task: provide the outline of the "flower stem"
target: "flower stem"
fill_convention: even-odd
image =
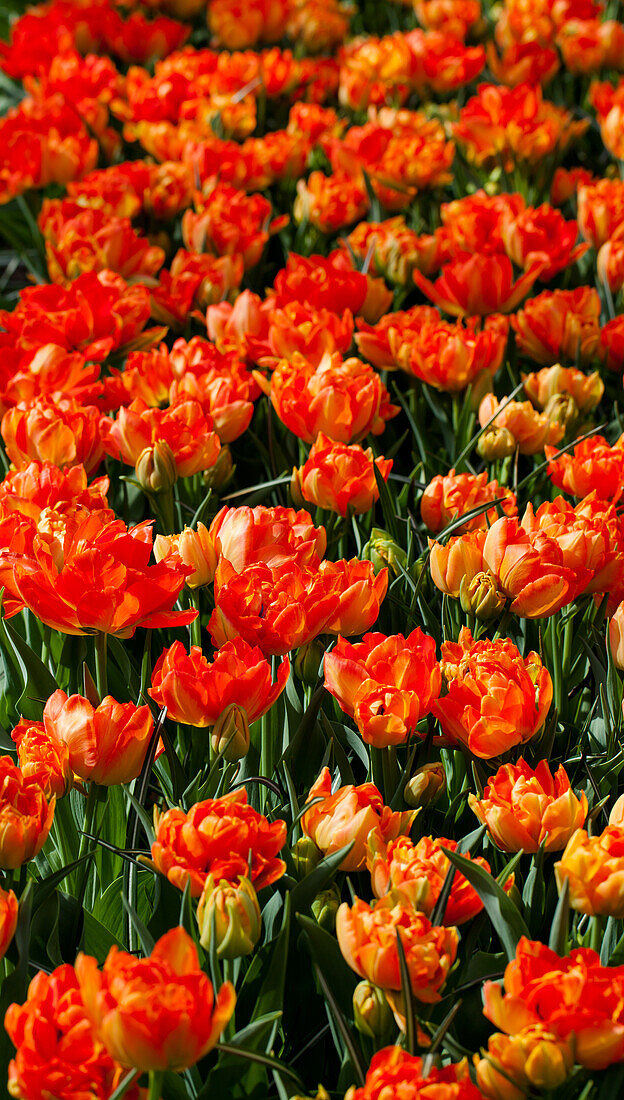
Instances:
[[[149,1084],[147,1100],[161,1100],[164,1075],[164,1071],[160,1070],[151,1070],[149,1073]]]
[[[190,607],[195,609],[199,612],[197,616],[190,625],[191,644],[201,647],[201,621],[199,611],[199,591],[194,589],[189,591],[189,601]]]
[[[107,695],[107,635],[102,632],[98,632],[95,637],[96,685],[100,701]]]

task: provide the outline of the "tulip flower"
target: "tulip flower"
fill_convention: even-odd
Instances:
[[[547,761],[543,760],[533,770],[521,757],[516,764],[501,765],[495,776],[490,777],[481,797],[469,796],[470,806],[498,846],[507,852],[537,852],[543,843],[546,852],[560,851],[565,847],[573,834],[584,824],[588,810],[588,803],[584,792],[578,798],[571,788],[567,774],[561,765],[552,776]]]
[[[45,792],[46,798],[62,798],[71,788],[73,781],[73,773],[67,744],[54,733],[45,729],[44,723],[21,719],[10,735],[16,745],[20,769],[25,778],[35,778]]]
[[[574,365],[588,365],[601,354],[600,329],[601,302],[596,289],[587,287],[580,287],[573,290],[545,291],[526,302],[524,308],[511,317],[511,323],[516,335],[516,343],[521,353],[536,362],[548,366],[566,359]]]
[[[229,508],[225,506],[219,511],[210,525],[208,536],[213,543],[218,559],[225,558],[237,573],[242,573],[247,566],[261,563],[275,569],[292,563],[304,568],[316,570],[326,550],[326,533],[324,527],[315,527],[308,511],[281,507],[268,508],[260,505],[254,508],[247,507]]]
[[[327,633],[348,635],[362,634],[374,624],[379,616],[380,606],[386,594],[388,585],[388,571],[384,568],[376,574],[372,562],[356,558],[334,562],[324,560],[319,567],[319,575],[324,581],[337,584],[337,600],[331,614],[325,624],[324,629]]]
[[[154,553],[157,563],[173,555],[177,555],[184,565],[192,568],[193,572],[186,577],[185,583],[188,588],[193,589],[212,583],[217,563],[217,555],[208,531],[204,524],[198,522],[196,531],[186,527],[179,535],[157,535],[154,542]]]
[[[93,405],[82,406],[75,399],[68,397],[47,397],[43,396],[26,406],[17,406],[8,410],[3,416],[0,428],[9,459],[17,467],[27,466],[31,461],[48,462],[61,467],[83,465],[89,475],[95,471],[104,457],[105,424],[99,410]]]
[[[54,795],[48,800],[37,776],[27,778],[13,762],[10,756],[0,756],[0,870],[14,870],[38,854],[47,838],[53,821],[55,804]]]
[[[532,288],[545,265],[541,261],[524,273],[514,283],[512,262],[504,255],[483,255],[460,252],[452,261],[443,267],[441,275],[434,284],[416,269],[413,274],[413,280],[426,297],[442,310],[452,316],[460,317],[482,316],[494,313],[510,313],[516,309]]]
[[[392,467],[392,461],[381,458],[374,459],[370,447],[365,451],[358,445],[349,446],[341,443],[335,443],[321,432],[312,447],[307,461],[301,468],[293,470],[291,493],[296,503],[300,499],[325,509],[333,511],[344,517],[355,514],[368,512],[379,496],[374,470],[375,465],[386,482]]]
[[[447,475],[436,475],[425,489],[420,502],[422,520],[431,534],[437,534],[457,518],[490,501],[500,503],[500,508],[494,507],[481,513],[454,531],[456,535],[479,529],[486,529],[502,514],[510,516],[517,514],[516,496],[512,491],[503,486],[499,486],[497,480],[489,481],[485,471],[479,475],[465,474],[456,474],[452,468]]]
[[[600,834],[590,837],[584,829],[578,828],[570,838],[560,859],[555,865],[555,873],[559,890],[568,882],[570,904],[575,910],[593,916],[612,916],[617,919],[624,918],[624,830],[618,825],[609,824]]]
[[[174,458],[177,476],[184,478],[215,465],[220,449],[218,434],[212,430],[212,419],[207,419],[198,401],[185,400],[184,394],[166,409],[150,408],[141,398],[137,398],[127,407],[120,410],[115,421],[110,428],[106,443],[107,452],[128,465],[135,466],[142,452],[160,442],[169,445]]]
[[[477,1083],[483,1094],[490,1100],[523,1100],[532,1089],[551,1091],[562,1085],[572,1070],[574,1064],[573,1041],[563,1041],[541,1024],[536,1024],[525,1028],[513,1036],[496,1033],[489,1037],[487,1050],[480,1059],[475,1055]]]
[[[5,890],[0,887],[0,959],[2,959],[6,953],[7,949],[13,938],[17,926],[18,914],[18,903],[17,898],[13,890]]]
[[[545,446],[545,456],[549,460],[548,475],[555,486],[574,496],[581,498],[593,493],[602,500],[617,502],[624,488],[624,436],[619,438],[612,447],[603,436],[595,435],[583,440],[575,446],[573,451],[557,456],[557,449]]]
[[[138,707],[131,703],[121,704],[108,694],[96,708],[88,699],[76,694],[68,697],[65,692],[58,690],[46,701],[43,718],[44,729],[50,738],[64,742],[68,748],[70,768],[82,779],[106,786],[129,782],[137,777],[141,770],[153,731],[154,724],[148,705]]]
[[[422,1058],[410,1054],[403,1047],[396,1045],[383,1048],[373,1056],[362,1087],[352,1086],[346,1093],[345,1100],[381,1100],[384,1095],[411,1098],[426,1097],[437,1100],[482,1100],[482,1094],[471,1081],[469,1068],[466,1059],[459,1063],[450,1063],[442,1068],[426,1065]]]
[[[214,942],[218,958],[234,959],[243,957],[252,953],[261,933],[262,922],[260,909],[256,893],[249,879],[245,877],[239,877],[237,882],[221,881],[215,883],[214,876],[209,875],[204,886],[197,908],[197,918],[202,946],[209,952]]]
[[[214,1047],[234,1011],[236,997],[232,983],[224,982],[216,996],[210,981],[200,968],[197,951],[191,938],[182,927],[176,927],[158,939],[149,958],[137,958],[112,946],[101,971],[95,958],[82,953],[78,955],[75,969],[86,1012],[97,1036],[111,1057],[123,1065],[143,1072],[169,1069],[180,1071],[192,1066]]]

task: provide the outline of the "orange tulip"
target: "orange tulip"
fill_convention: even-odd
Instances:
[[[504,323],[486,324],[481,328],[476,328],[474,320],[465,322],[460,319],[452,323],[438,320],[423,323],[414,336],[401,330],[396,334],[391,330],[390,343],[397,366],[406,373],[413,375],[437,389],[457,394],[472,385],[477,392],[481,384],[491,385],[491,379],[502,364],[507,343],[508,320],[497,313],[496,318]]]
[[[440,675],[434,640],[416,628],[406,639],[401,635],[387,637],[382,634],[367,634],[361,643],[353,645],[340,638],[332,651],[326,654],[324,660],[325,686],[338,701],[341,708],[355,720],[363,740],[379,748],[403,743],[415,732],[418,721],[429,712],[440,689]]]
[[[396,934],[401,935],[413,996],[421,1003],[435,1003],[440,1000],[440,991],[455,960],[459,938],[456,928],[432,926],[428,918],[412,909],[393,902],[390,898],[384,898],[372,907],[362,900],[356,899],[352,907],[343,902],[338,911],[336,921],[336,933],[341,952],[349,965],[357,974],[390,993],[401,991],[402,984]]]
[[[154,556],[157,562],[173,557],[181,560],[183,564],[193,570],[185,579],[185,585],[192,590],[213,583],[217,562],[217,554],[208,530],[203,523],[198,523],[196,531],[187,527],[178,535],[157,535],[154,542]]]
[[[489,482],[485,471],[479,475],[463,474],[457,475],[452,468],[447,475],[438,475],[434,477],[425,490],[421,499],[421,516],[428,530],[433,534],[437,534],[457,518],[489,501],[501,501],[502,513],[509,516],[517,514],[516,498],[512,491],[500,485],[494,480]],[[456,530],[456,535],[479,529],[485,529],[501,515],[499,508],[494,507],[469,520]]]
[[[368,512],[380,497],[374,473],[375,465],[386,482],[394,462],[382,457],[375,459],[370,448],[365,451],[358,445],[349,446],[342,443],[336,443],[320,432],[312,447],[308,458],[303,466],[294,470],[291,482],[291,493],[296,503],[300,499],[325,509],[333,511],[344,517]]]
[[[461,586],[469,584],[484,571],[483,550],[487,533],[482,529],[476,529],[460,536],[452,536],[445,545],[429,539],[430,554],[429,563],[433,582],[442,592],[455,598],[459,598]]]
[[[0,761],[0,868],[5,871],[18,868],[38,854],[48,836],[54,816],[55,798],[48,800],[37,777],[28,778],[14,764],[10,756],[1,756]]]
[[[190,880],[191,896],[199,897],[210,873],[216,882],[224,878],[231,882],[238,876],[249,877],[258,892],[284,875],[286,864],[276,857],[285,844],[287,828],[283,820],[269,821],[247,804],[247,795],[244,788],[239,788],[224,796],[196,803],[186,812],[175,807],[162,814],[155,813],[156,838],[151,850],[152,859],[157,870],[182,891]]]
[[[498,1032],[488,1038],[488,1048],[481,1058],[475,1054],[476,1075],[478,1087],[489,1100],[523,1100],[533,1089],[551,1091],[562,1085],[572,1070],[574,1063],[573,1042],[562,1041],[540,1023],[526,1028],[511,1037]]]
[[[538,409],[544,409],[552,398],[561,394],[570,395],[580,412],[589,412],[599,404],[604,392],[604,385],[597,371],[587,375],[575,368],[565,368],[558,364],[551,367],[546,367],[538,372],[523,376],[524,390],[531,401]]]
[[[535,362],[549,366],[564,359],[579,365],[588,365],[596,358],[601,358],[600,327],[601,302],[596,289],[587,287],[580,287],[573,290],[545,291],[526,302],[524,309],[518,311],[511,319],[519,351]]]
[[[0,427],[10,461],[17,467],[23,467],[33,461],[48,462],[60,467],[83,465],[89,475],[94,472],[104,456],[104,443],[105,427],[98,409],[93,406],[82,406],[72,398],[59,397],[55,398],[41,397],[28,406],[16,406],[5,413]]]
[[[564,426],[551,419],[546,413],[539,413],[533,407],[530,401],[523,402],[513,401],[500,402],[493,394],[486,394],[479,406],[479,421],[482,427],[489,424],[498,429],[505,429],[510,432],[520,453],[525,454],[535,454],[542,450],[546,444],[559,442],[564,434]]]
[[[111,270],[128,281],[150,281],[164,264],[165,252],[158,246],[151,246],[149,241],[135,232],[128,218],[113,217],[105,208],[86,207],[67,199],[63,200],[45,200],[39,218],[39,225],[45,239],[48,269],[52,282],[64,285],[84,273]],[[54,207],[53,203],[63,203],[61,207]]]
[[[608,640],[613,660],[618,669],[624,669],[624,602],[622,602],[616,608],[609,623],[608,636]]]
[[[617,502],[624,486],[624,435],[612,447],[603,436],[596,435],[583,440],[575,446],[572,453],[568,452],[556,458],[557,448],[545,447],[545,455],[549,460],[548,473],[554,484],[559,488],[577,497],[584,497],[593,492],[602,500]]]
[[[148,407],[141,398],[137,398],[126,408],[122,408],[111,427],[106,444],[107,452],[129,465],[135,465],[144,449],[163,441],[171,447],[179,477],[186,477],[214,466],[219,454],[220,442],[217,433],[212,430],[212,422],[206,418],[199,402],[180,399],[164,410]]]
[[[380,222],[362,221],[352,230],[347,239],[355,255],[363,262],[372,250],[369,270],[374,274],[385,278],[390,283],[405,286],[409,284],[413,270],[417,268],[429,276],[437,269],[438,245],[436,237],[430,234],[419,235],[407,226],[403,215],[399,215]]]
[[[110,483],[107,477],[95,479],[88,486],[86,469],[81,465],[72,466],[62,469],[51,462],[33,462],[9,472],[0,484],[0,501],[3,511],[31,516],[36,522],[40,521],[43,511],[65,515],[82,510],[101,513],[103,519],[114,520],[114,513],[109,509],[106,495]]]
[[[604,915],[620,919],[624,918],[624,830],[618,825],[609,824],[600,835],[589,837],[584,829],[580,828],[571,836],[561,858],[554,866],[559,891],[568,880],[570,905],[577,911],[593,916]]]
[[[226,559],[239,574],[248,566],[262,563],[272,568],[280,568],[292,563],[302,568],[316,570],[326,550],[326,535],[324,527],[315,527],[308,511],[280,507],[270,508],[260,505],[254,508],[244,506],[237,508],[222,507],[210,525],[209,534],[219,559]]]
[[[510,313],[516,309],[532,288],[544,265],[540,262],[527,271],[514,282],[512,263],[506,255],[483,255],[460,252],[453,260],[442,268],[442,273],[436,282],[432,283],[416,269],[413,273],[414,282],[428,298],[444,312],[457,317],[482,316],[495,313]]]
[[[283,691],[290,672],[290,663],[287,658],[279,663],[275,685],[272,681],[270,665],[258,647],[252,647],[242,638],[238,637],[222,646],[211,664],[206,660],[199,646],[192,646],[188,655],[181,642],[175,642],[160,655],[152,674],[152,686],[149,693],[159,707],[166,706],[169,719],[199,727],[213,726],[230,703],[241,702],[250,723],[255,721],[270,709]]]
[[[137,777],[140,773],[153,731],[153,721],[148,705],[137,707],[131,703],[121,704],[108,694],[96,708],[87,699],[77,694],[68,697],[65,692],[58,690],[46,701],[43,715],[44,729],[50,738],[64,742],[68,747],[70,767],[79,777],[106,786],[129,782]]]
[[[508,639],[474,641],[469,630],[462,627],[458,643],[442,642],[441,670],[449,691],[433,704],[432,711],[439,718],[444,735],[467,746],[474,755],[484,759],[489,759],[533,738],[543,726],[552,701],[552,680],[537,654],[532,652],[524,659],[515,645]]]
[[[482,824],[486,825],[493,840],[505,851],[537,852],[543,843],[546,852],[560,851],[565,847],[573,833],[584,824],[588,810],[587,798],[583,792],[578,798],[571,788],[567,774],[561,765],[553,777],[545,759],[533,770],[521,756],[517,763],[502,765],[494,776],[490,777],[481,797],[469,796],[469,804]]]
[[[389,310],[392,300],[392,294],[381,279],[376,279],[355,268],[351,259],[338,249],[327,257],[316,255],[305,257],[290,251],[286,265],[275,278],[274,287],[277,308],[282,308],[294,301],[311,306],[316,310],[327,309],[341,316],[347,308],[353,316],[360,316],[370,323],[374,323]]]
[[[587,244],[576,245],[578,226],[576,221],[566,221],[559,211],[544,203],[538,208],[529,207],[514,217],[506,219],[502,227],[502,240],[507,255],[519,267],[527,271],[538,264],[544,265],[539,276],[545,282],[551,280],[556,274],[577,261],[589,249]]]
[[[560,496],[552,502],[545,501],[534,514],[532,504],[528,505],[521,523],[531,539],[535,540],[542,534],[555,542],[561,550],[563,566],[570,569],[576,574],[577,592],[591,594],[609,592],[612,597],[617,594],[623,578],[624,556],[621,544],[621,520],[613,506],[601,500],[595,493],[591,493],[573,507]]]
[[[6,891],[0,887],[0,959],[2,959],[6,953],[8,947],[12,940],[17,926],[18,912],[18,903],[17,898],[13,890]]]
[[[112,947],[100,972],[95,958],[81,953],[76,960],[76,975],[87,1014],[99,1039],[111,1057],[123,1065],[145,1071],[170,1069],[180,1071],[193,1065],[212,1049],[232,1016],[236,1000],[235,988],[228,982],[223,984],[215,997],[211,982],[200,968],[196,947],[188,934],[180,925],[158,939],[149,958],[138,958]]]
[[[428,325],[435,327],[443,323],[437,310],[432,305],[418,305],[406,310],[394,311],[383,316],[374,326],[361,320],[357,322],[358,330],[355,339],[360,354],[379,370],[398,368],[397,349],[408,348],[413,344],[421,330]],[[407,369],[406,361],[402,359],[403,369]]]
[[[298,224],[306,223],[315,226],[321,233],[332,235],[366,217],[370,202],[364,182],[350,176],[346,173],[337,171],[328,176],[320,171],[312,171],[307,180],[301,178],[297,184],[297,195],[293,207],[293,219]]]
[[[499,588],[511,600],[510,611],[525,618],[539,618],[551,615],[573,601],[592,575],[586,570],[576,574],[565,562],[563,552],[557,541],[540,531],[529,534],[516,519],[503,517],[493,524],[487,534],[483,547],[483,562],[495,577]]]
[[[385,567],[376,573],[372,562],[354,558],[337,562],[323,561],[319,568],[319,576],[327,583],[335,583],[337,587],[337,600],[323,629],[330,634],[354,635],[363,633],[375,623],[379,615],[380,606],[386,594],[388,586],[388,571]]]
[[[449,1064],[442,1068],[426,1065],[420,1057],[413,1056],[399,1045],[382,1048],[372,1057],[363,1087],[352,1086],[346,1093],[345,1100],[382,1100],[386,1095],[400,1097],[405,1100],[475,1100],[482,1100],[482,1095],[472,1083],[467,1061]]]
[[[350,871],[363,869],[366,861],[366,841],[372,830],[384,841],[389,841],[408,831],[418,811],[393,812],[384,804],[382,795],[374,784],[368,783],[359,786],[347,785],[332,793],[332,783],[329,769],[325,767],[310,789],[306,802],[318,801],[301,817],[302,830],[325,855],[333,854],[354,840],[354,846],[340,865],[342,870]]]
[[[260,194],[249,195],[237,188],[224,184],[216,184],[212,189],[196,197],[196,211],[188,210],[183,215],[181,224],[183,243],[190,252],[209,253],[219,256],[237,254],[242,255],[246,271],[258,264],[270,236],[288,224],[288,217],[281,217],[271,222],[271,203]]]
[[[577,191],[578,211],[578,220],[582,235],[597,250],[612,238],[619,237],[624,226],[624,182],[619,179],[601,179],[584,181]]]
[[[24,777],[35,779],[43,790],[47,799],[63,797],[72,787],[73,776],[68,747],[64,741],[45,729],[43,722],[30,721],[22,718],[12,732],[11,736],[16,745],[18,756],[19,766]]]

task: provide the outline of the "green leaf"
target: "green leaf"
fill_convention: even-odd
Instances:
[[[326,887],[333,879],[343,861],[354,846],[354,840],[338,851],[323,858],[313,871],[297,884],[291,892],[290,897],[293,913],[304,912],[310,908],[312,902],[318,893]]]
[[[4,637],[0,631],[0,641],[11,646],[21,672],[23,689],[17,701],[17,708],[22,716],[35,720],[41,720],[44,706],[48,699],[57,689],[57,683],[49,670],[27,643],[7,621],[3,620]]]
[[[563,884],[553,919],[549,939],[549,948],[562,956],[566,954],[568,936],[569,932],[569,915],[570,911],[569,898],[569,881],[566,877]]]
[[[442,849],[450,861],[468,880],[479,896],[509,960],[515,958],[517,943],[522,936],[529,937],[529,932],[518,909],[493,877],[475,862],[443,847]]]
[[[392,539],[400,545],[402,544],[395,508],[388,486],[375,462],[373,467],[383,515],[386,528]]]
[[[401,987],[406,1024],[406,1050],[412,1055],[416,1055],[417,1045],[417,1035],[412,994],[411,982],[404,947],[398,927],[396,933],[401,981]]]

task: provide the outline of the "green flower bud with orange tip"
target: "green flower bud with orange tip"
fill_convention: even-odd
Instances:
[[[497,587],[495,577],[488,571],[482,571],[471,578],[463,577],[460,584],[459,596],[462,609],[468,614],[472,614],[479,620],[487,621],[499,615],[505,607],[506,597]]]
[[[568,394],[555,394],[548,401],[544,411],[549,420],[558,424],[566,431],[577,422],[579,415],[579,410],[572,396]]]
[[[248,717],[245,708],[240,706],[236,703],[230,703],[223,711],[213,727],[211,734],[211,745],[215,754],[222,753],[223,757],[227,762],[232,763],[244,758],[249,750],[250,742],[250,734]]]
[[[516,449],[516,440],[510,431],[505,427],[490,426],[483,431],[477,442],[477,453],[488,463],[512,455]]]
[[[356,987],[353,994],[354,1023],[358,1031],[374,1040],[383,1041],[389,1038],[392,1031],[393,1015],[383,990],[366,980],[362,980]]]
[[[312,872],[323,857],[323,854],[311,838],[303,836],[297,840],[291,852],[298,878],[302,879]]]
[[[336,915],[341,903],[341,895],[340,891],[336,885],[334,883],[326,889],[320,892],[314,899],[311,905],[312,911],[319,925],[327,931],[334,933],[336,921]]]
[[[415,773],[404,788],[404,800],[410,807],[423,807],[431,804],[437,800],[446,789],[446,776],[444,766],[440,761],[423,765]]]
[[[218,958],[233,959],[240,958],[251,954],[260,937],[262,926],[261,913],[255,889],[247,877],[239,876],[235,883],[224,879],[216,882],[213,875],[209,875],[198,903],[197,914],[201,945],[209,951],[214,943]]]
[[[386,566],[395,577],[399,575],[402,569],[407,569],[407,554],[391,537],[387,532],[380,528],[373,527],[368,541],[362,551],[362,557],[372,562],[376,574]]]
[[[137,480],[145,492],[158,494],[170,492],[178,478],[177,466],[174,455],[168,443],[163,440],[157,440],[154,444],[146,447],[142,450],[137,460],[135,468]]]

